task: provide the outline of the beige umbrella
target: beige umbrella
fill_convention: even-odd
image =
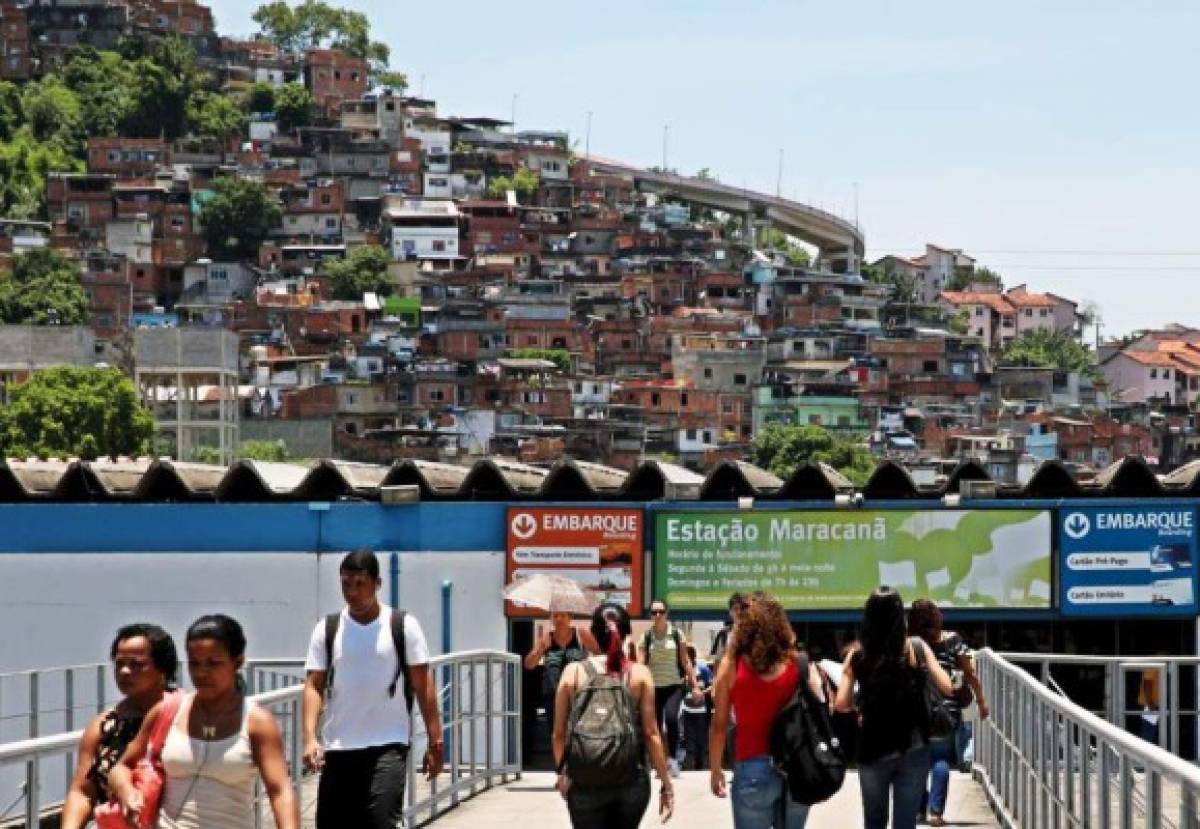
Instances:
[[[566,612],[578,614],[591,614],[600,603],[601,599],[600,595],[577,581],[559,576],[538,574],[520,579],[505,587],[503,593],[504,597],[515,604],[542,609],[551,612]]]

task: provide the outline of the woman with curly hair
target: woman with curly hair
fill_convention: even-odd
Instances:
[[[801,680],[793,648],[795,638],[782,605],[770,594],[757,592],[750,596],[736,627],[728,657],[721,662],[715,684],[715,709],[710,729],[711,789],[717,797],[726,797],[727,789],[721,763],[731,708],[738,721],[734,739],[734,775],[732,785],[732,810],[735,829],[804,829],[810,806],[791,801],[783,776],[773,767],[770,751],[770,733],[777,714],[793,695]],[[811,663],[807,680],[819,699],[823,697],[820,675]]]

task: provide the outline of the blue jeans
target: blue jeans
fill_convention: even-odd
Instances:
[[[804,829],[810,806],[791,801],[782,776],[774,769],[770,757],[764,755],[735,763],[731,792],[734,829]]]
[[[858,770],[863,808],[865,829],[888,829],[889,799],[892,807],[892,829],[915,829],[917,814],[925,788],[925,783],[929,768],[931,753],[928,745],[921,745],[902,754],[892,754],[869,764],[860,764]]]
[[[964,720],[957,728],[955,734],[955,751],[960,766],[968,767],[973,763],[974,749],[973,723]]]
[[[923,793],[920,811],[940,816],[944,814],[948,793],[951,766],[955,760],[954,736],[947,737],[931,740],[930,745],[931,754],[930,781],[928,792]]]

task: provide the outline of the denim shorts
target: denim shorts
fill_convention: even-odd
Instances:
[[[807,820],[810,806],[791,801],[783,777],[775,770],[770,757],[764,755],[735,763],[731,792],[734,825],[735,829],[803,829]]]

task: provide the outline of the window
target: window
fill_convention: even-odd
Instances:
[[[113,163],[117,163],[121,161],[122,157],[121,151],[117,150],[109,150],[107,154],[109,162]]]
[[[429,399],[433,402],[444,402],[444,391],[439,388],[429,389]]]
[[[703,433],[703,443],[712,443],[713,439],[711,430],[705,430]]]
[[[746,385],[747,381],[747,377],[745,374],[739,373],[734,375],[733,381],[735,385]]]
[[[843,415],[839,415],[837,418],[837,425],[840,427],[846,427],[850,426],[850,420],[849,416]]]
[[[752,416],[752,404],[749,402],[743,402],[742,407],[742,414],[747,417]]]
[[[733,404],[728,402],[722,404],[722,410],[723,414],[728,415],[733,415]]]
[[[332,217],[325,218],[325,227],[332,230],[337,228],[338,222],[336,218]]]
[[[347,392],[345,395],[345,403],[349,405],[355,404],[357,399],[357,394],[353,392]]]
[[[574,385],[574,389],[576,394],[583,394],[583,382],[577,381]]]
[[[923,363],[923,371],[929,373],[936,373],[938,370],[938,364],[936,360],[925,360]]]
[[[446,242],[443,240],[433,240],[431,244],[432,251],[437,252],[445,252],[446,248]]]
[[[526,346],[538,346],[538,338],[536,334],[530,334],[525,336]]]
[[[690,441],[695,441],[697,437],[697,429],[687,429],[686,432],[686,439]]]
[[[984,310],[983,306],[974,306],[974,312],[975,316],[980,317],[984,315]]]
[[[811,425],[818,425],[818,426],[822,424],[822,418],[820,414],[810,414],[808,417],[808,424]]]
[[[1049,310],[1045,308],[1041,308],[1039,312],[1039,317],[1045,318],[1049,316]]]
[[[621,347],[624,349],[629,349],[632,347],[632,343],[630,339],[626,338],[622,339],[622,343]]]
[[[209,269],[208,279],[213,280],[226,281],[228,278],[228,274],[226,269],[222,267],[214,267]]]
[[[1162,375],[1163,379],[1171,379],[1171,370],[1168,368],[1164,368]]]
[[[713,376],[713,371],[711,367],[705,367],[704,370],[704,379],[711,379]]]
[[[743,425],[741,429],[741,433],[743,438],[748,438],[752,436],[752,425]]]
[[[1150,379],[1157,379],[1157,369],[1153,368],[1149,368],[1149,375]]]
[[[688,395],[686,392],[682,392],[680,399],[681,407],[687,408],[688,404]]]
[[[657,406],[661,405],[661,395],[658,393],[652,393],[651,398],[651,403],[653,406]]]
[[[1029,308],[1025,308],[1027,309],[1024,309],[1024,315],[1027,317],[1031,318],[1033,315],[1033,309]]]
[[[331,194],[325,193],[320,196],[320,203],[323,205],[330,205],[332,202]]]

